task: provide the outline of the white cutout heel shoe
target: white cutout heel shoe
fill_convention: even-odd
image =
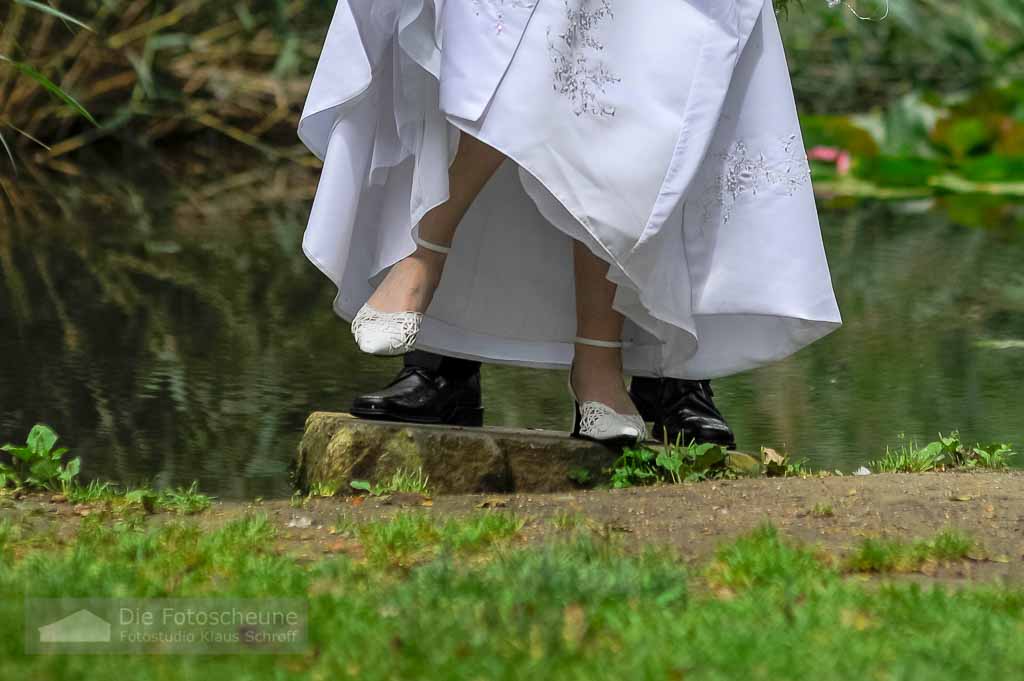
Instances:
[[[381,356],[392,356],[403,355],[413,349],[425,314],[416,311],[400,312],[383,312],[375,309],[367,303],[358,312],[351,323],[351,330],[358,346],[365,353]],[[446,256],[452,249],[421,239],[417,231],[413,233],[413,240],[421,247]]]
[[[575,413],[572,437],[596,441],[614,447],[633,446],[646,439],[646,425],[640,414],[620,414],[604,403],[593,401],[580,402],[572,385],[572,368],[570,367],[568,387],[574,401]],[[579,344],[607,348],[620,348],[624,345],[620,342],[609,342],[577,337],[574,341]]]

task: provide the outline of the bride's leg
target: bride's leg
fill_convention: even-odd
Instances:
[[[594,340],[616,342],[621,341],[624,319],[612,306],[617,287],[606,278],[609,265],[593,254],[582,242],[575,241],[574,248],[577,324],[577,336]],[[621,349],[576,344],[572,380],[573,387],[581,401],[591,400],[601,402],[622,414],[633,414],[637,413],[624,384]]]
[[[456,228],[473,201],[506,158],[501,153],[470,135],[462,132],[456,157],[449,170],[449,200],[428,212],[419,223],[419,235],[423,240],[447,247],[453,240]],[[425,311],[441,278],[445,259],[444,255],[419,246],[415,252],[394,265],[368,302],[374,309],[384,312]]]

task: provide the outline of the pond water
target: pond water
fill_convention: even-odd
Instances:
[[[108,178],[96,188],[37,191],[32,208],[0,214],[0,441],[21,441],[35,422],[50,423],[83,464],[83,477],[167,486],[198,482],[203,490],[222,498],[289,495],[288,467],[306,417],[311,410],[345,410],[355,394],[384,384],[399,367],[399,360],[361,357],[344,323],[331,313],[332,288],[298,250],[314,177],[308,173],[298,194],[276,193],[243,181],[216,187],[158,182],[142,192],[137,175]],[[846,324],[840,331],[781,364],[714,382],[718,400],[746,451],[764,445],[781,448],[815,466],[849,471],[877,457],[901,435],[926,441],[955,428],[972,441],[1006,441],[1024,447],[1024,411],[1019,393],[1024,373],[1024,207],[992,200],[948,198],[937,201],[889,202],[821,201],[822,221],[835,284]],[[484,383],[487,424],[565,429],[572,421],[562,373],[485,366]]]

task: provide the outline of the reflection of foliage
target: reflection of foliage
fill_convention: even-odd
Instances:
[[[265,203],[262,192],[251,193],[247,212],[220,212],[208,202],[197,217],[186,196],[169,196],[118,182],[102,187],[91,181],[48,204],[36,204],[0,225],[0,260],[3,264],[0,305],[5,333],[0,341],[6,361],[0,388],[0,431],[22,429],[25,421],[44,417],[81,444],[86,472],[136,480],[158,470],[161,485],[210,476],[222,479],[226,468],[241,476],[276,475],[283,487],[288,437],[299,431],[308,407],[319,401],[301,391],[310,369],[313,346],[335,347],[345,335],[330,313],[328,292],[303,263],[298,243],[307,212],[303,201]],[[344,375],[341,361],[332,355],[319,360],[327,374]],[[17,196],[24,208],[32,193],[24,187]],[[259,184],[268,187],[277,171],[270,169]],[[298,173],[302,186],[311,180],[305,173]]]
[[[199,195],[194,183],[168,192],[98,175],[66,190],[42,190],[45,202],[32,203],[32,190],[19,186],[19,209],[0,221],[0,356],[6,358],[0,388],[0,434],[11,440],[38,420],[55,424],[82,456],[84,474],[133,483],[156,474],[158,487],[192,483],[221,496],[277,493],[287,488],[284,472],[306,416],[313,409],[344,409],[355,393],[384,384],[398,362],[360,357],[344,325],[329,310],[334,291],[303,258],[298,247],[313,178],[301,169],[270,168],[249,177],[249,189]],[[779,444],[818,467],[850,469],[878,456],[885,436],[904,431],[919,438],[955,426],[979,439],[1024,439],[1012,393],[1024,379],[1024,368],[1012,340],[1024,338],[1024,247],[1014,226],[1024,222],[1024,210],[998,202],[945,198],[934,212],[918,204],[839,206],[824,212],[825,234],[846,328],[783,363],[720,382],[718,395],[743,444]],[[490,424],[567,428],[571,415],[562,373],[486,366],[484,397]],[[977,347],[986,337],[1003,343]],[[951,221],[989,228],[964,229]]]
[[[1024,280],[1019,265],[1024,256],[1019,226],[1024,225],[1024,208],[964,198],[940,202],[937,212],[920,203],[843,205],[824,212],[823,220],[833,279],[846,325],[841,330],[784,362],[744,375],[720,380],[716,393],[741,442],[753,444],[777,442],[820,467],[851,469],[880,454],[881,442],[901,431],[919,439],[954,426],[981,440],[1024,441],[1018,401],[1012,398],[1024,377],[1019,351],[979,348],[979,339],[1024,339]],[[988,231],[965,229],[950,222],[943,212],[980,221],[983,215]]]

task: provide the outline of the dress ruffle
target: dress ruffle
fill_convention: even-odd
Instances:
[[[460,90],[443,84],[456,63],[463,78],[476,48],[446,46],[445,33],[486,40],[506,2],[491,0],[472,36],[475,12],[431,0],[343,0],[338,6],[299,127],[300,138],[325,164],[303,245],[306,255],[339,287],[334,310],[350,321],[392,265],[416,250],[411,231],[426,212],[449,199],[447,168],[454,159],[460,134],[470,133],[511,158],[487,185],[459,227],[441,286],[423,323],[417,347],[453,356],[541,367],[568,367],[576,325],[571,245],[575,238],[611,264],[609,278],[619,286],[615,307],[626,316],[624,367],[632,375],[715,378],[781,359],[839,326],[840,322],[823,249],[793,99],[778,96],[791,90],[772,9],[761,2],[666,2],[668,21],[677,16],[696,43],[689,64],[680,65],[679,84],[656,91],[650,83],[628,82],[632,61],[653,58],[646,52],[619,48],[628,27],[612,30],[612,23],[642,20],[631,4],[596,17],[610,29],[583,71],[559,74],[558,56],[572,12],[612,10],[611,0],[505,0],[530,16],[519,37],[505,39],[508,64],[498,76],[483,73],[479,83],[496,83],[478,120],[450,113],[471,110]],[[591,76],[612,65],[623,84],[604,102],[565,95],[565,78]],[[588,146],[565,132],[587,129]],[[464,97],[468,103],[481,102],[479,90]]]

